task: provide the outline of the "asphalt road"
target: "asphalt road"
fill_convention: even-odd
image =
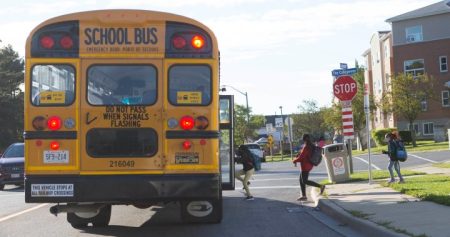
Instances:
[[[302,203],[295,201],[299,194],[298,175],[299,169],[289,162],[277,162],[273,163],[263,163],[261,171],[257,172],[251,182],[251,191],[255,197],[255,201],[245,201],[242,186],[237,182],[235,191],[224,191],[224,217],[221,224],[185,224],[180,221],[179,208],[175,203],[164,206],[156,206],[149,209],[138,209],[132,206],[113,206],[110,226],[106,228],[95,228],[89,227],[83,230],[74,229],[67,223],[65,214],[61,214],[56,217],[49,213],[50,204],[25,204],[23,189],[12,185],[7,185],[5,190],[0,192],[0,237],[31,236],[157,236],[181,236],[185,237],[194,236],[231,236],[235,237],[244,236],[278,236],[282,237],[295,236],[359,236],[356,232],[330,218],[314,208],[314,202],[308,202]],[[450,151],[441,151],[437,152],[410,153],[407,162],[402,163],[402,167],[425,165],[450,159]],[[386,155],[372,154],[371,158],[374,168],[386,169],[388,161]],[[367,154],[354,157],[354,171],[368,170]],[[328,178],[324,162],[310,174],[311,179],[318,181]]]

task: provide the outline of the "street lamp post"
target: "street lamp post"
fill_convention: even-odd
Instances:
[[[281,152],[281,160],[283,160],[283,148],[284,132],[284,123],[283,119],[282,106],[279,106],[281,114],[282,125],[281,132],[280,146]]]
[[[246,110],[247,116],[247,123],[249,123],[249,111],[248,100],[248,96],[247,92],[243,92],[239,90],[232,86],[228,85],[221,85],[225,88],[220,89],[223,91],[226,91],[226,88],[224,87],[228,87],[231,88],[241,94],[245,96],[246,100],[246,108],[247,112]]]

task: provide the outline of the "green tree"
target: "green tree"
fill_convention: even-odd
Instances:
[[[5,147],[14,142],[21,141],[23,132],[23,93],[19,87],[23,83],[24,73],[24,64],[23,59],[20,58],[17,52],[13,50],[11,44],[0,49],[0,109],[1,113],[0,120],[0,129],[2,132],[2,136],[0,136],[0,148],[2,151]]]
[[[292,115],[293,121],[293,136],[296,138],[301,138],[303,134],[307,133],[313,135],[317,139],[330,131],[329,126],[326,125],[325,120],[325,114],[326,108],[319,108],[315,100],[304,100],[302,105],[298,106],[300,113]]]
[[[383,101],[383,108],[403,118],[410,123],[409,129],[412,135],[412,143],[415,148],[417,146],[415,133],[413,127],[414,122],[422,111],[422,103],[431,99],[435,99],[433,94],[434,84],[434,78],[426,74],[415,76],[409,73],[400,73],[392,77],[390,85],[388,85],[389,90],[387,92]]]

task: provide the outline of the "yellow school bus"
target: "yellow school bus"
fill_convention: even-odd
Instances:
[[[30,34],[26,42],[25,105],[25,199],[27,203],[57,203],[49,209],[52,214],[67,212],[67,220],[74,228],[82,228],[91,223],[94,227],[109,225],[112,205],[134,205],[138,207],[148,207],[156,203],[178,201],[181,205],[181,218],[189,222],[220,222],[222,218],[222,180],[224,176],[219,159],[219,140],[221,132],[219,126],[219,52],[216,38],[210,29],[193,19],[173,14],[141,10],[100,10],[69,14],[50,19],[37,26]],[[232,161],[228,160],[227,172],[231,175],[228,181],[232,182]]]

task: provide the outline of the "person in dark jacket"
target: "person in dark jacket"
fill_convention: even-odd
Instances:
[[[312,154],[312,150],[313,152],[314,145],[311,141],[310,135],[308,134],[304,134],[303,137],[304,145],[302,149],[295,159],[293,161],[294,164],[298,162],[300,162],[301,173],[299,179],[301,190],[301,196],[296,200],[299,201],[305,201],[307,200],[306,191],[306,185],[313,186],[319,188],[320,188],[320,194],[322,194],[325,188],[325,185],[321,185],[315,182],[308,180],[309,174],[313,167],[313,165],[310,161],[310,157]]]
[[[249,187],[249,181],[254,172],[254,168],[252,159],[252,155],[247,146],[241,145],[238,149],[238,156],[239,154],[241,158],[240,160],[243,165],[243,169],[237,172],[236,173],[235,178],[241,181],[244,187],[246,194],[246,200],[252,200],[254,199],[250,192]]]
[[[404,183],[404,180],[401,174],[400,170],[400,166],[399,162],[396,157],[397,145],[397,138],[395,134],[393,133],[387,133],[385,136],[385,140],[388,144],[388,151],[383,151],[383,153],[388,155],[390,160],[388,167],[389,172],[390,176],[390,181],[389,179],[388,183],[392,183],[396,181],[394,176],[393,169],[394,168],[399,178],[399,183]]]

